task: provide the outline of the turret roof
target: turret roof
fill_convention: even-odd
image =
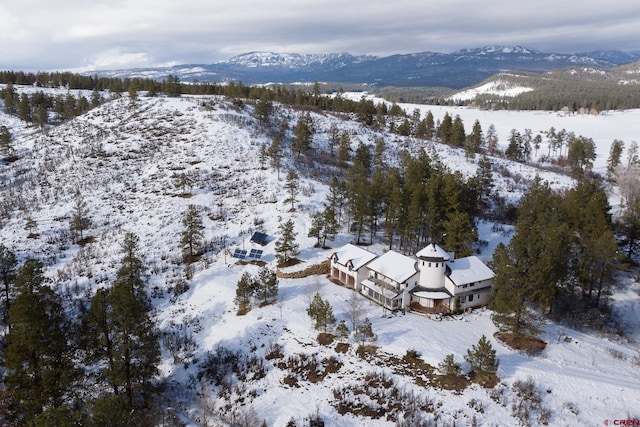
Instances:
[[[448,261],[451,257],[446,251],[436,244],[432,243],[418,252],[417,252],[416,256],[421,259],[432,260]]]

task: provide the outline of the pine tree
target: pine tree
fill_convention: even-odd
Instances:
[[[339,141],[338,146],[336,161],[337,166],[343,168],[347,165],[350,160],[351,156],[351,143],[348,131],[342,131]]]
[[[271,159],[271,166],[276,169],[277,173],[278,181],[280,178],[280,169],[282,165],[282,159],[283,155],[282,150],[280,139],[276,136],[272,141],[271,145],[267,151],[268,154]]]
[[[265,93],[256,103],[255,110],[255,114],[258,120],[261,124],[265,125],[269,124],[270,116],[273,110],[273,104],[266,94],[269,92],[265,92]]]
[[[290,211],[295,211],[295,204],[298,200],[298,193],[300,186],[299,175],[294,169],[290,169],[287,174],[286,180],[284,186],[288,196],[284,201],[284,203],[291,203],[291,207]]]
[[[618,225],[618,229],[619,233],[622,237],[621,245],[626,248],[626,254],[628,259],[631,260],[633,255],[637,255],[640,251],[640,197],[638,197],[631,205],[627,206],[619,220]]]
[[[33,117],[32,119],[31,103],[27,94],[23,93],[20,98],[18,106],[18,117],[22,120],[28,123],[32,123]]]
[[[10,324],[8,317],[9,311],[11,304],[12,285],[16,277],[17,258],[14,253],[2,244],[0,242],[0,280],[3,288],[4,298],[5,299],[3,321],[8,328]]]
[[[323,299],[317,291],[307,309],[307,314],[311,317],[314,322],[314,327],[318,330],[322,329],[325,333],[335,324],[336,320],[333,314],[333,310],[329,302]]]
[[[613,178],[617,167],[620,165],[621,161],[622,153],[624,149],[624,142],[620,140],[615,139],[612,143],[610,148],[609,155],[607,162],[607,176],[610,180]]]
[[[234,300],[241,310],[249,307],[251,300],[251,296],[253,295],[255,287],[254,280],[248,272],[244,272],[237,284],[236,289],[236,296]]]
[[[329,149],[331,157],[333,157],[335,148],[338,146],[340,139],[340,133],[338,128],[336,124],[332,123],[330,128],[328,142]]]
[[[320,241],[321,239],[325,224],[324,221],[324,216],[322,212],[318,211],[312,216],[312,220],[308,235],[308,237],[316,237],[316,247],[320,247],[321,245]]]
[[[279,229],[280,233],[280,237],[275,244],[276,257],[280,264],[284,264],[297,255],[299,246],[295,241],[296,235],[294,231],[294,222],[290,219],[280,225]]]
[[[466,135],[464,125],[462,120],[459,115],[456,115],[455,119],[454,119],[451,127],[451,131],[450,144],[455,147],[463,147],[466,139]]]
[[[84,244],[84,232],[91,224],[90,216],[89,216],[87,204],[80,190],[77,190],[74,197],[74,203],[70,228],[73,233],[74,231],[74,240],[80,244]]]
[[[93,299],[90,314],[91,326],[95,332],[95,340],[93,358],[104,362],[105,366],[101,372],[101,377],[113,391],[114,395],[122,396],[131,410],[149,404],[149,394],[152,390],[151,382],[157,372],[157,365],[160,359],[160,353],[158,333],[150,313],[151,305],[145,289],[144,265],[138,255],[140,250],[138,237],[132,233],[126,233],[122,245],[123,257],[113,285],[110,289],[99,291]]]
[[[10,130],[6,126],[2,125],[0,128],[0,155],[6,158],[10,156],[13,150],[12,143],[12,136]]]
[[[301,114],[293,131],[294,135],[293,137],[292,150],[297,153],[298,157],[302,154],[307,154],[311,149],[311,143],[314,131],[313,126],[313,121],[308,111],[306,114]]]
[[[467,350],[467,354],[465,359],[475,374],[478,382],[483,383],[496,375],[499,365],[499,361],[496,356],[496,352],[489,341],[483,334],[477,344],[472,346],[472,348]]]
[[[335,332],[336,332],[336,336],[340,341],[344,341],[348,339],[350,332],[348,327],[346,324],[345,320],[341,320],[337,326]]]
[[[363,322],[357,326],[356,331],[356,336],[361,343],[362,346],[366,342],[375,342],[377,339],[377,335],[373,332],[372,325],[369,318],[365,318]]]
[[[456,362],[455,359],[454,354],[448,354],[438,366],[438,370],[440,374],[449,377],[457,377],[461,376],[462,370],[461,372],[461,367],[460,363]]]
[[[186,249],[188,257],[188,262],[190,262],[193,258],[200,246],[204,235],[204,227],[201,216],[199,213],[196,205],[190,204],[188,207],[184,217],[182,221],[183,229],[181,240],[181,242]]]
[[[9,311],[11,327],[7,337],[7,345],[4,362],[7,370],[6,385],[25,412],[25,423],[30,424],[47,408],[54,410],[62,408],[68,403],[72,403],[73,384],[79,374],[73,362],[73,350],[70,345],[71,340],[69,324],[65,318],[60,299],[50,287],[44,275],[42,262],[28,258],[14,279],[17,295]]]
[[[539,318],[529,308],[538,307],[546,310],[550,308],[557,291],[556,287],[567,273],[569,262],[567,250],[569,232],[563,216],[563,206],[561,197],[538,179],[534,183],[523,199],[519,212],[515,233],[508,246],[499,243],[493,255],[492,264],[495,274],[491,307],[494,311],[492,319],[501,329],[508,330],[516,337],[527,334],[536,335],[539,331]]]
[[[338,223],[334,209],[330,206],[325,206],[322,214],[323,216],[323,222],[324,224],[323,231],[321,234],[322,242],[322,246],[325,247],[327,239],[331,240],[335,239],[339,229]]]
[[[275,271],[271,270],[266,266],[263,266],[258,273],[257,279],[254,279],[254,286],[253,294],[257,299],[261,300],[264,305],[269,301],[276,298],[278,293],[278,285],[279,281]]]

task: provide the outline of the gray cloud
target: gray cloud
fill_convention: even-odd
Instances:
[[[372,1],[352,0],[307,0],[303,2],[291,0],[239,0],[223,3],[206,1],[142,0],[88,2],[84,0],[5,0],[0,7],[0,69],[42,70],[47,69],[122,68],[179,63],[209,63],[252,50],[310,53],[345,52],[380,55],[426,51],[449,52],[456,49],[494,44],[508,45],[517,44],[549,52],[574,52],[603,49],[640,50],[640,3],[635,0],[621,0],[603,4],[573,0],[541,0],[526,3],[509,0],[452,0],[437,3],[421,0]]]

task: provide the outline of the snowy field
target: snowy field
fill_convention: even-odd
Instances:
[[[196,349],[179,363],[164,349],[161,373],[173,389],[176,410],[188,425],[225,425],[220,415],[230,416],[223,406],[230,404],[236,413],[253,413],[270,426],[284,426],[292,417],[300,427],[305,417],[318,413],[329,426],[394,426],[394,422],[338,414],[334,406],[334,389],[359,382],[366,373],[391,370],[357,357],[353,340],[347,353],[337,353],[334,346],[321,346],[305,309],[316,290],[329,301],[338,320],[347,319],[349,291],[320,276],[297,279],[281,279],[278,302],[238,316],[234,300],[236,283],[245,270],[255,275],[258,266],[236,264],[229,254],[236,248],[259,248],[265,251],[264,261],[275,269],[274,238],[263,248],[248,242],[252,232],[259,228],[274,236],[280,222],[294,219],[303,263],[290,270],[299,270],[327,259],[331,251],[313,248],[316,239],[307,237],[311,215],[325,201],[326,185],[306,178],[301,181],[304,190],[295,213],[288,212],[285,193],[275,171],[258,167],[259,146],[271,140],[257,129],[248,110],[238,111],[221,98],[186,97],[177,99],[141,98],[133,108],[127,99],[114,100],[66,124],[50,130],[45,135],[1,113],[0,124],[8,126],[16,137],[15,147],[24,159],[0,167],[4,197],[23,197],[29,202],[1,225],[0,237],[21,259],[37,253],[47,259],[48,273],[66,293],[79,288],[77,296],[108,283],[119,263],[119,244],[125,231],[134,231],[140,238],[150,272],[158,325],[163,332],[185,332],[195,339]],[[474,384],[461,393],[422,387],[401,374],[394,377],[399,387],[432,400],[439,425],[470,425],[474,416],[480,426],[518,425],[511,411],[513,381],[532,378],[540,389],[544,405],[551,410],[550,425],[603,425],[605,420],[640,419],[640,300],[638,283],[627,278],[614,294],[615,308],[625,313],[629,335],[624,339],[581,332],[551,323],[546,325],[542,337],[549,346],[536,358],[509,349],[493,338],[494,328],[488,309],[445,320],[413,314],[391,315],[363,298],[362,304],[378,338],[379,351],[403,357],[407,350],[418,350],[424,361],[435,366],[450,352],[467,369],[462,356],[483,335],[489,337],[500,361],[499,375],[504,393],[499,403],[488,390]],[[595,167],[602,172],[613,139],[631,142],[640,136],[640,110],[613,112],[596,116],[533,112],[495,112],[461,108],[401,104],[409,112],[431,110],[436,121],[448,113],[462,118],[468,133],[477,118],[485,131],[493,123],[503,146],[511,129],[532,129],[536,133],[555,127],[593,138],[599,148]],[[246,399],[216,397],[216,389],[196,379],[200,362],[220,345],[263,357],[271,344],[280,343],[286,356],[304,353],[321,358],[336,357],[343,366],[317,383],[301,381],[297,387],[283,383],[287,372],[266,361],[266,377],[245,384]],[[186,276],[180,258],[181,219],[189,203],[201,208],[208,240],[224,239],[224,244],[196,265],[187,293],[173,297],[170,290]],[[93,221],[89,232],[97,241],[83,248],[61,244],[77,188],[84,193]],[[339,120],[329,115],[313,115],[317,130],[313,144],[325,147],[331,122],[348,131],[368,144],[381,136],[392,145],[405,143],[399,136],[365,130],[356,122]],[[435,143],[427,143],[451,169],[473,174],[476,166],[464,160],[464,153]],[[557,187],[568,187],[573,182],[564,176],[509,162],[507,167],[531,180],[537,173]],[[508,233],[493,232],[492,224],[479,224],[480,238],[489,242],[479,257],[488,261],[497,243],[508,241]],[[182,197],[175,181],[182,172],[191,176],[190,197]],[[26,214],[37,221],[40,238],[29,238],[24,227]],[[349,242],[353,236],[342,234],[329,244],[335,248]],[[496,189],[507,192],[507,182],[496,174]],[[370,249],[381,254],[382,243]],[[23,177],[30,186],[20,187]]]

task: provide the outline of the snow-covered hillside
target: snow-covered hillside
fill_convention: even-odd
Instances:
[[[137,233],[143,248],[157,322],[164,337],[180,337],[188,344],[171,351],[163,340],[161,378],[167,385],[165,393],[171,411],[189,425],[226,425],[233,419],[264,420],[270,426],[283,426],[293,418],[299,427],[308,416],[320,415],[328,426],[393,426],[410,408],[409,399],[427,407],[421,418],[439,425],[516,425],[511,406],[519,401],[512,387],[515,381],[532,378],[550,412],[550,425],[602,425],[605,420],[640,419],[640,300],[637,283],[622,283],[614,307],[626,312],[629,323],[628,340],[601,337],[548,323],[542,337],[549,345],[538,357],[515,352],[492,337],[496,329],[484,308],[465,315],[441,319],[416,314],[390,314],[363,298],[363,316],[370,318],[377,336],[378,355],[367,357],[356,353],[357,343],[352,340],[344,352],[335,343],[321,346],[306,310],[315,291],[329,301],[338,320],[348,320],[348,301],[353,292],[334,284],[322,274],[299,279],[281,279],[278,301],[238,317],[234,302],[236,283],[244,272],[257,273],[259,266],[236,263],[230,254],[236,248],[259,248],[265,251],[262,260],[275,269],[275,240],[279,223],[293,218],[302,263],[285,271],[300,270],[326,260],[332,250],[314,248],[315,239],[307,237],[311,214],[321,207],[327,191],[326,183],[303,177],[297,210],[290,212],[287,197],[275,170],[260,167],[260,146],[272,142],[251,115],[251,106],[241,109],[221,97],[141,98],[134,105],[124,96],[101,106],[44,134],[0,113],[0,124],[11,128],[19,160],[0,165],[1,206],[8,215],[1,219],[0,237],[23,260],[28,256],[42,257],[59,291],[71,299],[85,298],[101,286],[108,286],[119,264],[121,242],[126,231]],[[594,138],[598,146],[597,166],[601,171],[613,138],[631,142],[640,134],[640,111],[617,112],[601,116],[562,116],[545,112],[488,112],[464,108],[401,105],[411,113],[415,107],[423,113],[431,109],[437,121],[446,113],[460,115],[469,130],[477,118],[485,129],[494,124],[504,145],[510,129],[546,131],[552,126]],[[423,384],[415,366],[400,372],[406,350],[417,350],[424,362],[436,366],[449,353],[462,363],[467,350],[484,334],[490,338],[500,361],[500,383],[494,390],[472,384],[461,393]],[[396,161],[398,149],[424,150],[437,155],[446,166],[467,175],[475,174],[476,164],[465,159],[463,151],[432,143],[370,130],[355,122],[323,114],[312,114],[316,129],[313,142],[317,149],[326,147],[332,122],[350,132],[355,149],[358,141],[373,145],[380,136],[388,143],[389,161]],[[496,158],[494,163],[511,171],[510,176],[494,173],[496,190],[515,200],[537,174],[557,188],[567,188],[573,182],[565,176]],[[197,205],[205,226],[210,250],[187,272],[182,262],[180,235],[187,205]],[[251,372],[243,383],[231,375],[224,377],[229,389],[213,385],[198,374],[211,356],[227,350],[255,358]],[[94,241],[82,247],[70,244],[69,222],[78,190],[83,195],[93,225],[86,232]],[[480,238],[490,243],[479,256],[488,261],[497,242],[506,241],[510,234],[492,223],[479,223]],[[359,401],[388,412],[375,419],[355,410]],[[252,232],[260,229],[272,237],[264,248],[249,242]],[[351,242],[352,236],[344,231],[330,244],[333,248]],[[294,125],[298,112],[278,106]],[[26,231],[25,224],[28,217],[36,221],[38,229]],[[358,389],[384,397],[376,403]],[[294,376],[294,365],[313,367]],[[386,386],[374,385],[372,378],[384,377]],[[263,360],[264,371],[258,374],[255,360]],[[189,290],[179,295],[173,290],[186,285]],[[370,248],[381,253],[382,243]],[[349,403],[339,411],[339,400]],[[389,409],[396,398],[400,407]]]

